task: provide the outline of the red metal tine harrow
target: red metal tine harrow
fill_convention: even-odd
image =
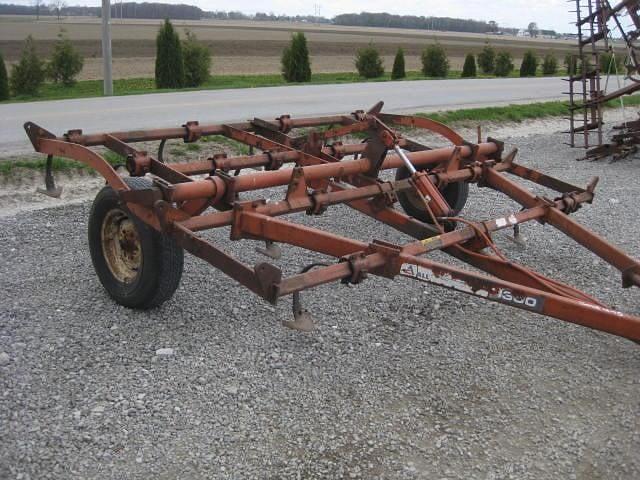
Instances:
[[[285,295],[294,294],[294,321],[288,325],[305,331],[314,325],[299,303],[299,291],[330,282],[359,283],[371,274],[391,278],[399,275],[640,341],[640,319],[608,308],[588,295],[506,259],[491,241],[491,233],[534,220],[552,225],[621,271],[623,286],[640,285],[640,263],[572,219],[569,214],[593,200],[597,178],[583,189],[515,163],[516,150],[504,155],[502,142],[491,139],[479,144],[468,143],[446,125],[421,117],[383,114],[381,102],[367,112],[317,118],[291,118],[285,115],[271,122],[259,119],[236,124],[202,125],[191,121],[178,128],[87,135],[76,129],[59,138],[31,122],[24,127],[36,150],[50,156],[63,156],[86,163],[103,175],[108,184],[96,197],[89,222],[89,240],[94,267],[103,285],[115,300],[128,307],[145,308],[154,306],[171,297],[181,277],[183,248],[200,257],[272,304]],[[250,239],[267,241],[266,255],[278,256],[274,243],[289,244],[336,258],[335,263],[302,265],[300,273],[283,279],[282,270],[267,262],[250,267],[196,234],[202,230],[230,226],[230,240]],[[400,246],[376,240],[367,243],[288,221],[283,216],[297,211],[320,216],[342,203],[417,240]],[[217,134],[247,145],[261,153],[231,157],[221,153],[201,161],[168,164],[130,145],[135,142],[180,139],[189,142]],[[457,217],[467,197],[469,182],[504,193],[523,207],[520,211],[493,220],[471,221]],[[423,129],[443,136],[452,146],[431,149],[397,133],[398,126]],[[103,146],[125,157],[129,178],[122,177],[92,146]],[[428,253],[438,249],[487,273],[481,274],[430,260]],[[284,187],[280,201],[243,200],[243,193],[278,186]],[[537,196],[513,180],[517,176],[559,193],[556,199]],[[362,143],[344,144],[337,140],[355,134],[367,136]],[[379,171],[397,169],[395,181],[381,181]],[[51,171],[47,171],[47,189],[55,189]],[[393,207],[399,201],[405,211]]]

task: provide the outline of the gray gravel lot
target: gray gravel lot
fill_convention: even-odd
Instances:
[[[358,286],[329,285],[303,294],[305,306],[315,314],[319,328],[309,335],[284,329],[279,322],[289,318],[290,301],[286,299],[274,309],[199,260],[187,255],[183,282],[173,299],[153,312],[130,311],[111,302],[94,276],[85,236],[89,202],[0,217],[0,478],[164,479],[217,478],[598,479],[640,479],[640,347],[626,340],[400,278],[393,282],[375,277]],[[592,175],[601,175],[596,201],[575,216],[639,257],[637,196],[640,189],[639,161],[574,163],[576,152],[562,146],[563,135],[538,135],[516,140],[522,162],[584,186]],[[568,281],[625,312],[640,314],[637,291],[620,289],[620,274],[549,227],[535,224],[522,229],[528,243],[525,250],[498,234],[495,240],[509,257],[535,265],[544,273]],[[360,238],[402,242],[406,239],[345,208],[336,206],[315,223]],[[465,213],[469,218],[510,211],[515,207],[495,192],[472,187],[471,203]],[[291,273],[312,260],[291,247],[279,265]],[[231,248],[254,262],[259,259],[249,242]],[[223,242],[229,232],[219,231],[208,236]],[[173,354],[157,355],[158,349],[173,349]]]

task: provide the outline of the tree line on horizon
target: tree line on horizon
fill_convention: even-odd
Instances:
[[[439,31],[450,31],[474,33],[492,33],[500,31],[497,23],[493,21],[489,22],[467,19],[463,19],[447,17],[429,17],[409,15],[400,15],[385,13],[361,12],[359,13],[340,14],[333,18],[333,23],[337,25],[348,26],[378,27],[389,28],[415,29]],[[517,29],[502,29],[501,31],[511,31],[508,33],[517,33]]]
[[[124,2],[122,3],[112,3],[110,8],[111,18],[163,19],[168,18],[186,20],[199,20],[204,18],[205,12],[198,7],[192,5],[142,2]],[[64,1],[54,0],[47,4],[44,0],[34,0],[33,5],[0,4],[0,15],[25,15],[48,16],[88,16],[101,17],[102,7],[78,6],[68,6]]]
[[[251,15],[236,11],[205,11],[196,6],[184,4],[169,4],[157,2],[125,2],[111,4],[111,17],[118,18],[195,20],[206,19],[300,22],[321,23],[349,26],[376,27],[476,33],[504,33],[517,34],[518,28],[501,27],[494,21],[484,21],[447,17],[421,16],[366,12],[341,14],[331,18],[309,15],[298,15],[294,16],[260,12]],[[21,5],[0,3],[0,15],[76,16],[101,16],[101,7],[67,6],[64,1],[53,0],[48,4],[43,0],[35,0],[33,5]],[[550,35],[555,35],[554,30],[541,30],[541,32]]]

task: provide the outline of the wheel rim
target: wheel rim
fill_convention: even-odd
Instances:
[[[404,192],[406,200],[416,209],[420,211],[427,212],[423,201],[414,190],[408,190]],[[450,207],[454,208],[454,205],[451,204],[451,201],[448,188],[451,184],[450,185],[439,191],[450,205]]]
[[[114,277],[122,283],[132,283],[136,278],[142,266],[142,250],[137,230],[131,218],[122,209],[113,209],[108,212],[103,221],[101,231],[101,243],[106,264]]]
[[[414,190],[408,190],[404,193],[406,198],[412,206],[414,208],[420,211],[427,212],[423,201]]]

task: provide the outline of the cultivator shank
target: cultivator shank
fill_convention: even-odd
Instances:
[[[288,325],[305,331],[313,327],[309,315],[300,305],[299,291],[335,281],[358,284],[372,274],[389,278],[403,276],[640,341],[640,319],[614,311],[582,292],[508,260],[493,243],[490,234],[535,220],[552,225],[621,271],[624,286],[640,285],[640,263],[573,220],[569,215],[593,199],[597,178],[583,189],[517,164],[515,151],[505,154],[502,142],[492,139],[477,144],[466,142],[450,128],[426,118],[381,113],[382,103],[365,112],[317,118],[294,118],[284,115],[273,121],[259,119],[233,124],[205,125],[193,121],[177,128],[87,135],[76,129],[59,138],[30,122],[24,126],[36,150],[45,154],[72,158],[88,164],[103,175],[127,212],[220,270],[267,301],[275,303],[279,297],[294,294],[295,321]],[[302,264],[299,273],[286,278],[277,266],[266,262],[251,267],[197,234],[201,231],[230,226],[230,240],[259,240],[268,242],[264,252],[273,259],[279,256],[278,244],[292,245],[334,258],[334,262]],[[415,239],[402,245],[376,240],[364,242],[288,220],[284,216],[297,212],[327,216],[336,204],[343,204]],[[210,135],[220,135],[249,146],[254,154],[230,157],[221,151],[204,160],[165,164],[145,151],[134,148],[131,143],[180,139],[188,143]],[[464,202],[462,185],[471,183],[501,192],[519,203],[523,208],[495,219],[474,221],[462,218],[453,203]],[[92,147],[101,145],[125,157],[127,169],[132,177],[146,176],[152,180],[148,188],[134,189]],[[442,136],[451,145],[433,149],[400,135],[399,127],[425,130]],[[483,274],[430,260],[428,254],[438,249],[480,270]],[[518,177],[558,193],[554,198],[539,197],[513,179]],[[409,199],[421,213],[412,217],[395,207],[399,199]],[[279,200],[269,201],[277,192],[246,200],[245,193],[281,187]],[[382,180],[379,173],[391,169],[405,172],[394,180]],[[341,142],[343,138],[366,137],[366,141]]]

